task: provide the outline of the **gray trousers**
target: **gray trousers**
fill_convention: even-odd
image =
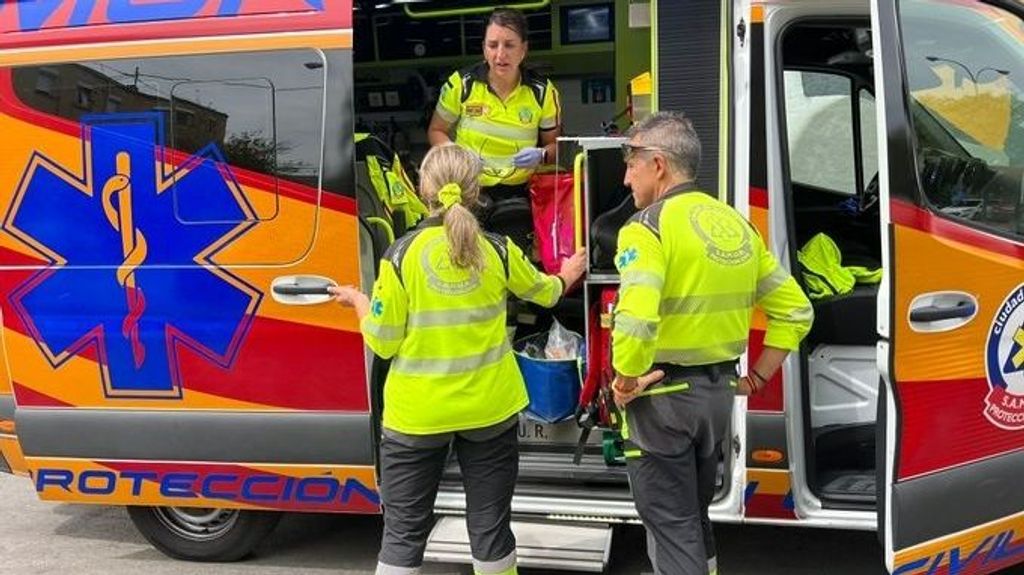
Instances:
[[[450,450],[454,450],[459,462],[466,496],[467,512],[466,518],[474,564],[478,573],[503,572],[515,564],[515,539],[510,527],[512,494],[518,473],[518,431],[513,418],[511,426],[507,422],[491,428],[470,432],[432,436],[408,436],[385,430],[380,448],[381,466],[381,492],[384,511],[384,528],[377,572],[414,573],[421,566],[428,537],[434,522],[433,509],[439,485]]]
[[[735,373],[731,364],[712,370],[666,366],[655,366],[666,371],[666,379],[648,390],[653,393],[639,397],[627,405],[625,419],[628,427],[626,441],[627,470],[636,507],[648,533],[648,553],[657,575],[704,575],[715,572],[717,563],[714,535],[707,512],[715,492],[715,480],[723,442],[726,437],[735,393]]]

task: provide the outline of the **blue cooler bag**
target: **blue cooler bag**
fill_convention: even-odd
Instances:
[[[532,342],[538,349],[543,350],[547,341],[548,333],[544,332],[520,340],[514,345],[516,359],[524,379],[530,402],[525,413],[531,419],[546,423],[555,423],[574,415],[578,404],[581,385],[581,372],[580,359],[543,359],[529,356],[523,349]]]

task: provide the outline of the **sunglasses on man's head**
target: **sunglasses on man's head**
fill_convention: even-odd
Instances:
[[[644,152],[660,152],[666,154],[671,154],[671,152],[663,148],[655,146],[648,146],[639,144],[623,143],[621,147],[624,161],[628,161],[634,157],[637,153]]]

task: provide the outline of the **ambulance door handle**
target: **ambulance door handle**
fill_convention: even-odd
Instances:
[[[274,300],[280,303],[290,305],[308,305],[324,303],[330,301],[333,297],[327,289],[338,284],[334,281],[327,277],[307,275],[294,275],[275,278],[271,285],[271,293]]]
[[[964,325],[973,319],[977,313],[978,306],[977,301],[972,295],[961,292],[934,292],[917,296],[910,305],[909,321],[912,328],[916,331],[929,332],[950,330]]]

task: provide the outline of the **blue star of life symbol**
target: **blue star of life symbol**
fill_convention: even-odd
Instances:
[[[374,298],[371,304],[371,312],[374,317],[378,317],[382,315],[384,310],[384,303],[380,299]]]
[[[232,364],[262,297],[257,290],[215,263],[212,258],[256,223],[253,211],[216,146],[212,143],[172,168],[164,159],[163,116],[159,113],[89,115],[82,118],[83,168],[77,174],[37,152],[30,158],[2,228],[35,250],[48,264],[11,292],[11,302],[20,319],[54,369],[81,352],[92,350],[98,360],[104,389],[108,397],[182,397],[177,357],[185,347],[226,369]]]
[[[636,248],[630,247],[619,254],[616,263],[617,268],[621,269],[630,265],[638,259],[638,253]]]

